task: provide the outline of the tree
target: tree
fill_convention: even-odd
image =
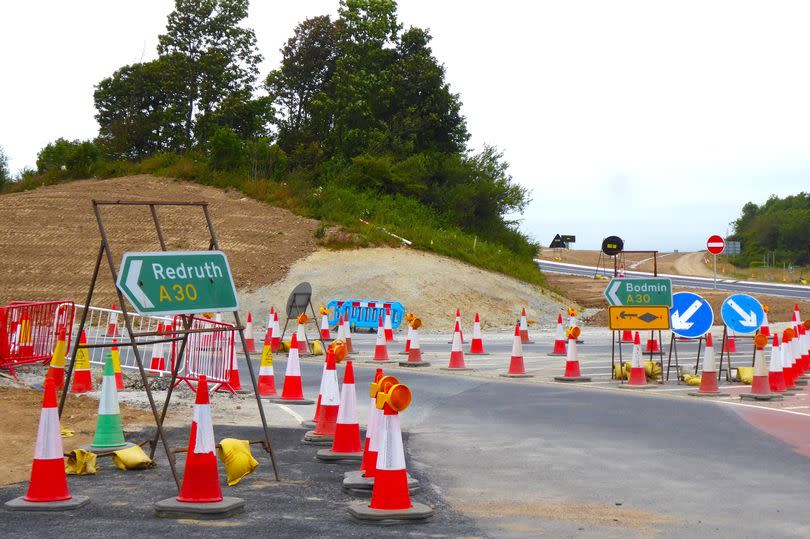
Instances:
[[[161,56],[179,54],[188,60],[188,68],[182,81],[185,88],[184,118],[183,123],[186,139],[202,143],[206,141],[213,122],[199,122],[200,129],[195,129],[196,118],[211,114],[231,95],[241,92],[242,96],[251,94],[258,72],[258,65],[262,58],[257,50],[254,30],[240,26],[248,14],[248,0],[175,0],[175,9],[168,17],[166,33],[159,37],[158,52]]]
[[[91,177],[100,155],[98,148],[92,141],[82,141],[76,140],[70,141],[60,138],[47,145],[37,154],[37,166],[39,174],[46,173],[56,177],[67,177],[75,179]]]
[[[8,164],[8,159],[1,145],[0,148],[0,187],[1,187],[12,180],[11,175],[9,171]]]

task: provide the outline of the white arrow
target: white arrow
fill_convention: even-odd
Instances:
[[[621,301],[616,293],[621,285],[621,281],[617,281],[610,286],[607,293],[608,299],[612,301],[612,305],[622,305]]]
[[[734,300],[730,299],[727,302],[729,306],[737,312],[741,317],[740,322],[741,326],[757,328],[758,327],[756,315],[752,310],[747,315],[743,310]]]
[[[138,283],[140,272],[143,262],[142,260],[133,260],[125,283],[128,289],[143,308],[154,308],[154,304],[149,299],[140,287]]]
[[[702,306],[702,302],[699,300],[695,300],[694,303],[687,308],[682,315],[677,311],[673,312],[671,316],[672,326],[673,329],[682,330],[687,330],[692,327],[693,323],[688,321],[697,311]]]

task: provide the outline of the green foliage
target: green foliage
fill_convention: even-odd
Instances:
[[[229,171],[235,171],[240,169],[247,163],[247,155],[243,142],[235,132],[230,128],[222,127],[217,130],[210,139],[208,145],[209,159],[209,163],[212,170]]]
[[[0,189],[7,183],[11,182],[12,178],[8,166],[8,159],[2,147],[0,145]]]
[[[91,141],[81,141],[77,140],[71,141],[60,138],[46,146],[38,153],[36,165],[39,174],[47,174],[54,178],[70,178],[75,179],[92,177],[93,173],[100,154],[98,147]]]
[[[810,193],[801,192],[797,195],[780,198],[772,195],[762,206],[749,202],[743,206],[740,218],[733,222],[734,234],[729,239],[741,242],[741,254],[732,260],[736,265],[746,266],[763,259],[764,254],[771,251],[775,252],[776,259],[785,263],[802,265],[810,263]]]

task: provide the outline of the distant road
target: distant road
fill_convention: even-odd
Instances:
[[[763,294],[767,295],[810,300],[810,287],[797,285],[718,279],[716,289],[753,294]],[[595,267],[549,261],[540,259],[534,259],[541,270],[545,272],[592,277],[596,274],[608,277],[613,277],[613,270],[599,269]],[[674,285],[696,288],[713,289],[713,279],[709,278],[678,275],[663,274],[659,273],[659,277],[666,277],[671,279]],[[626,271],[625,275],[629,277],[644,277],[653,276],[650,272]]]

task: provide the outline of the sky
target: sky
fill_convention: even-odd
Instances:
[[[745,202],[763,203],[771,195],[784,196],[810,190],[810,76],[807,59],[810,48],[810,3],[782,1],[536,1],[399,0],[399,22],[430,29],[434,54],[443,65],[452,90],[460,94],[474,151],[486,144],[502,149],[514,179],[532,191],[532,202],[520,218],[522,230],[546,246],[556,233],[576,235],[576,248],[598,248],[604,236],[619,235],[629,250],[700,250],[710,234],[726,235]],[[35,165],[37,151],[55,138],[88,139],[97,134],[92,97],[93,86],[125,64],[154,59],[158,35],[163,32],[173,0],[84,0],[76,2],[30,0],[0,5],[0,145],[8,156],[12,172]],[[252,1],[248,25],[254,28],[264,60],[262,78],[280,62],[279,50],[299,21],[311,16],[337,13],[338,0]]]

